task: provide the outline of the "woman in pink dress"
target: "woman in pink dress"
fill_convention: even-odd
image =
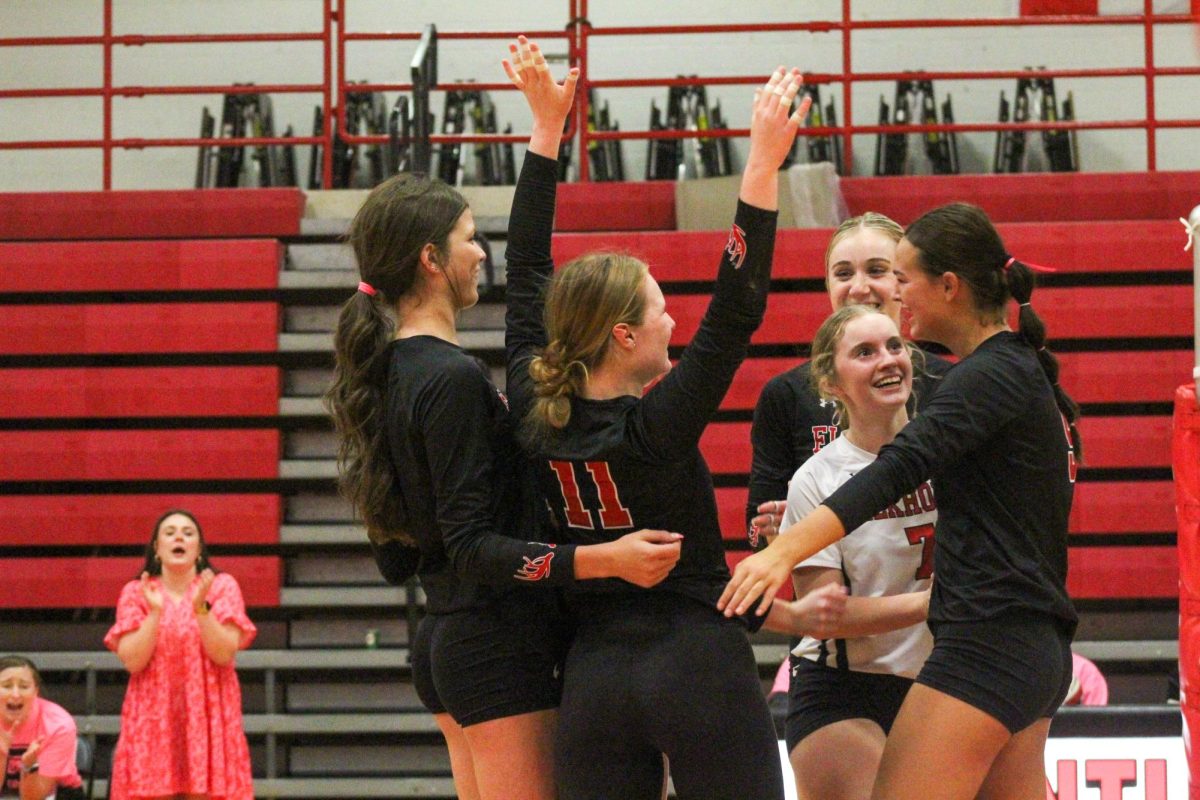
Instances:
[[[115,623],[104,638],[106,646],[117,653],[131,676],[122,712],[121,732],[114,756],[111,797],[115,800],[161,798],[210,798],[214,800],[252,800],[253,792],[248,745],[242,726],[241,691],[234,667],[235,652],[250,645],[257,631],[246,615],[241,592],[233,576],[212,569],[198,521],[187,511],[173,510],[163,515],[155,525],[140,578],[127,583],[120,594]]]

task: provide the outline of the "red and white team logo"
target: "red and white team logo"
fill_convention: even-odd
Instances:
[[[499,398],[502,402],[507,410],[511,410],[509,406],[509,402],[507,397],[505,393],[497,389],[496,391]]]
[[[731,228],[729,238],[725,247],[724,251],[729,257],[732,264],[735,269],[739,269],[742,265],[746,256],[747,248],[745,240],[745,231],[735,224]]]
[[[549,552],[541,556],[531,559],[527,557],[523,557],[525,564],[513,575],[516,579],[528,581],[538,581],[546,578],[550,575],[551,563],[554,553]]]

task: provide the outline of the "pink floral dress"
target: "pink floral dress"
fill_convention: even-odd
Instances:
[[[240,686],[233,664],[218,667],[203,651],[191,599],[173,600],[163,591],[164,600],[154,652],[145,670],[131,675],[121,715],[121,730],[112,765],[111,800],[181,794],[201,794],[217,800],[254,800],[250,760],[243,724]],[[233,623],[242,631],[241,649],[249,645],[257,630],[246,615],[242,596],[235,578],[222,572],[214,578],[208,596],[213,617],[222,624]],[[114,652],[121,637],[139,627],[149,611],[137,579],[124,585],[118,603],[115,622],[103,641]]]

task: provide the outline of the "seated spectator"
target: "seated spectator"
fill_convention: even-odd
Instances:
[[[1075,705],[1102,706],[1108,704],[1108,691],[1107,682],[1097,666],[1091,661],[1085,657],[1073,652],[1073,673],[1071,683],[1062,705]]]
[[[21,655],[0,656],[0,755],[5,765],[4,783],[0,788],[0,797],[19,797],[23,800],[44,800],[55,796],[60,788],[80,789],[82,783],[75,764],[77,741],[76,724],[71,714],[58,705],[41,697],[42,679],[33,662]]]

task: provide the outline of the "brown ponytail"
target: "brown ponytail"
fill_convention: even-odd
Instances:
[[[324,398],[339,436],[339,490],[365,522],[373,541],[399,540],[411,544],[415,543],[406,528],[402,487],[398,485],[391,463],[384,418],[388,363],[386,356],[396,328],[388,309],[415,288],[421,251],[430,243],[439,254],[447,252],[448,236],[467,207],[466,201],[455,189],[439,181],[411,175],[398,175],[377,186],[370,194],[352,222],[347,237],[356,255],[361,280],[375,289],[374,296],[358,290],[341,308],[334,339],[335,357],[334,379]]]

